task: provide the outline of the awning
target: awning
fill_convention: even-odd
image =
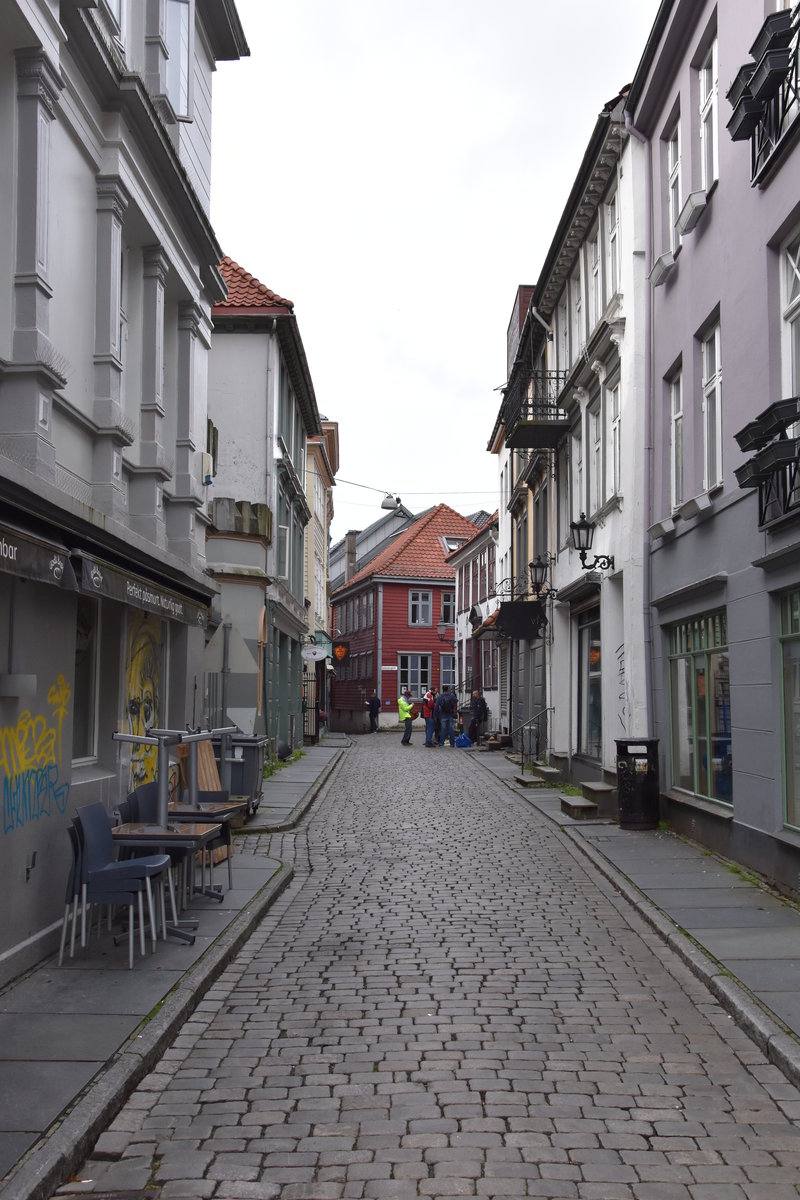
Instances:
[[[166,618],[188,624],[206,627],[208,620],[208,608],[181,594],[114,566],[81,551],[72,557],[80,564],[79,588],[85,593],[104,596],[132,606],[149,611]]]
[[[537,600],[513,601],[501,603],[495,625],[500,635],[517,640],[533,641],[541,637],[547,624],[547,620],[543,607]]]
[[[66,547],[57,543],[6,525],[0,525],[0,571],[22,578],[52,584],[63,589],[75,591],[78,586]]]

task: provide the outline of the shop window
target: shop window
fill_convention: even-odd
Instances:
[[[670,685],[672,786],[702,797],[727,803],[732,803],[732,764],[729,663],[726,612],[720,611],[699,616],[674,626],[669,633],[669,673]]]
[[[578,690],[578,753],[599,761],[602,755],[602,658],[599,608],[595,608],[580,616],[578,626],[578,649],[579,667]]]

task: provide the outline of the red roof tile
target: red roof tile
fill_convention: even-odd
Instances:
[[[226,256],[218,265],[228,290],[226,299],[213,307],[213,311],[237,309],[258,309],[262,311],[278,309],[291,312],[294,306],[292,301],[280,296],[269,289],[250,273],[246,271],[230,258]]]
[[[475,524],[445,504],[440,504],[421,517],[396,537],[391,544],[337,590],[338,594],[375,576],[393,576],[401,578],[442,580],[447,581],[454,579],[455,571],[446,561],[448,551],[443,539],[447,537],[471,537],[475,531]]]

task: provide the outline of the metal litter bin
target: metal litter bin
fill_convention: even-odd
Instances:
[[[659,739],[617,739],[617,785],[619,826],[624,829],[639,830],[657,829],[659,821],[660,791],[658,757]]]
[[[230,755],[228,763],[230,770],[230,795],[244,796],[248,797],[247,817],[251,816],[257,811],[262,794],[263,774],[267,736],[235,734],[230,737]],[[214,748],[218,763],[221,751],[219,739],[214,739]]]

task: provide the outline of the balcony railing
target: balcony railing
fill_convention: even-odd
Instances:
[[[750,140],[751,156],[751,184],[760,183],[776,165],[788,143],[788,134],[800,116],[800,79],[798,63],[798,42],[800,35],[800,4],[792,10],[779,10],[768,15],[751,50],[752,59],[741,68],[727,94],[734,112],[726,125],[733,140]]]
[[[519,378],[506,395],[505,408],[506,443],[511,449],[527,448],[536,449],[555,448],[569,427],[568,418],[557,402],[569,374],[565,371],[541,371]]]
[[[740,488],[757,488],[759,503],[759,527],[765,527],[793,513],[800,513],[800,438],[793,436],[800,423],[800,397],[792,397],[775,402],[734,436],[743,451],[756,450],[755,454],[734,471]]]

